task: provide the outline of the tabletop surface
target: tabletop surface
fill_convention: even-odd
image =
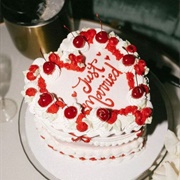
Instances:
[[[29,59],[20,54],[13,44],[8,32],[4,23],[0,23],[0,54],[6,55],[11,59],[13,68],[12,73],[11,85],[6,97],[13,99],[17,104],[18,109],[17,113],[10,123],[1,123],[0,126],[0,180],[10,180],[15,179],[22,180],[26,179],[27,180],[44,180],[44,177],[38,172],[36,170],[29,161],[26,156],[21,145],[18,132],[18,120],[20,105],[22,101],[22,96],[20,92],[22,91],[24,84],[24,77],[22,72],[27,69],[32,62],[33,61]],[[180,124],[180,115],[179,108],[180,96],[179,89],[169,83],[165,83],[164,85],[168,95],[169,95],[173,109],[175,120],[174,125]],[[176,65],[172,64],[168,61],[168,64],[174,68],[173,74],[179,77],[179,69]],[[89,24],[85,21],[80,22],[80,28],[88,25]]]

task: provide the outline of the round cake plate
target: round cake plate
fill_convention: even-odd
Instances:
[[[154,109],[153,116],[153,121],[151,125],[148,125],[147,138],[147,142],[144,150],[137,156],[131,159],[126,159],[120,163],[118,160],[106,161],[83,161],[64,156],[48,147],[43,140],[39,135],[36,129],[32,114],[28,110],[27,106],[23,101],[20,109],[19,118],[19,134],[22,146],[25,153],[28,159],[38,172],[47,179],[78,180],[84,180],[82,179],[91,180],[99,180],[101,179],[106,180],[113,179],[111,180],[128,179],[143,179],[149,176],[157,167],[164,157],[166,153],[164,149],[164,137],[166,133],[168,128],[172,130],[172,126],[173,118],[172,113],[171,106],[166,93],[163,87],[157,78],[151,73],[149,74],[151,93],[151,97]]]

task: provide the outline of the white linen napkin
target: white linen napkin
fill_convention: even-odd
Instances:
[[[167,156],[166,157],[154,173],[152,177],[153,180],[180,180],[180,124],[179,124],[176,129],[176,133],[177,135],[176,137],[175,133],[169,130],[167,132],[165,139],[165,147],[168,152]]]

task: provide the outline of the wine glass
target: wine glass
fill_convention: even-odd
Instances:
[[[0,54],[0,122],[7,122],[11,121],[15,114],[16,114],[17,110],[17,106],[15,102],[11,99],[7,98],[5,98],[5,96],[9,89],[11,78],[11,60],[5,55]]]

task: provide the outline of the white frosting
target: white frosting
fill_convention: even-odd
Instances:
[[[104,156],[110,157],[114,152],[118,156],[126,153],[128,148],[128,155],[141,149],[143,145],[143,139],[138,135],[144,127],[152,122],[152,116],[145,117],[143,125],[137,123],[134,111],[142,112],[144,108],[152,109],[149,92],[144,92],[141,98],[133,98],[132,93],[133,88],[141,84],[149,88],[148,79],[145,75],[150,71],[145,65],[144,69],[144,73],[140,74],[136,73],[135,67],[138,63],[140,58],[137,52],[128,52],[127,47],[131,45],[128,41],[124,41],[113,32],[108,34],[108,38],[114,37],[118,40],[117,44],[109,49],[109,40],[105,43],[99,43],[94,36],[91,43],[85,42],[84,46],[80,48],[76,48],[73,43],[74,38],[83,31],[86,32],[92,29],[85,28],[81,31],[76,31],[71,33],[64,39],[59,48],[54,54],[58,58],[53,60],[55,67],[51,74],[46,74],[43,69],[43,64],[47,61],[51,61],[50,54],[45,54],[43,58],[38,58],[32,63],[38,67],[33,73],[36,79],[30,79],[27,75],[30,70],[25,71],[25,85],[22,93],[26,101],[29,105],[29,110],[35,115],[35,119],[39,131],[49,144],[53,144],[54,141],[57,141],[53,147],[58,150],[62,144],[66,146],[64,150],[67,154],[68,149],[67,146],[71,146],[67,142],[79,141],[88,140],[88,146],[83,147],[87,151],[87,147],[99,146],[104,147],[115,146],[112,154],[108,154],[108,147]],[[115,119],[111,119],[106,122],[100,119],[97,114],[98,108],[103,108],[110,109]],[[43,92],[51,93],[53,97],[53,101],[45,107],[41,107],[37,102]],[[129,66],[124,65],[122,61],[122,57],[127,54],[131,54],[135,56],[135,63]],[[65,109],[70,106],[74,106],[77,110],[76,116],[69,120],[65,115]],[[52,112],[46,110],[57,103],[57,99],[61,100],[62,106],[58,106],[58,109]],[[26,94],[26,90],[32,87],[38,91],[33,97]],[[75,151],[70,151],[70,154],[74,156],[74,153],[79,153],[82,142],[76,146]],[[80,122],[85,124],[86,128],[81,130],[76,127]],[[128,79],[127,73],[133,74],[132,79]],[[95,31],[96,34],[102,30],[98,28]],[[84,116],[79,120],[79,115],[84,113]],[[97,157],[100,151],[97,149],[95,154]],[[118,146],[124,147],[121,153]],[[135,110],[127,110],[135,107]],[[69,56],[73,56],[73,61]],[[87,152],[86,156],[90,157]],[[80,58],[84,58],[83,62]],[[40,79],[44,82],[39,82]],[[85,113],[87,111],[90,113]],[[118,114],[113,114],[115,112]]]
[[[58,66],[56,64],[55,67],[54,71],[52,75],[48,75],[44,73],[42,65],[40,68],[40,75],[43,77],[41,78],[47,79],[45,80],[49,83],[47,84],[51,83],[54,83],[55,80],[58,79],[59,75],[60,77],[60,72],[61,72]]]

